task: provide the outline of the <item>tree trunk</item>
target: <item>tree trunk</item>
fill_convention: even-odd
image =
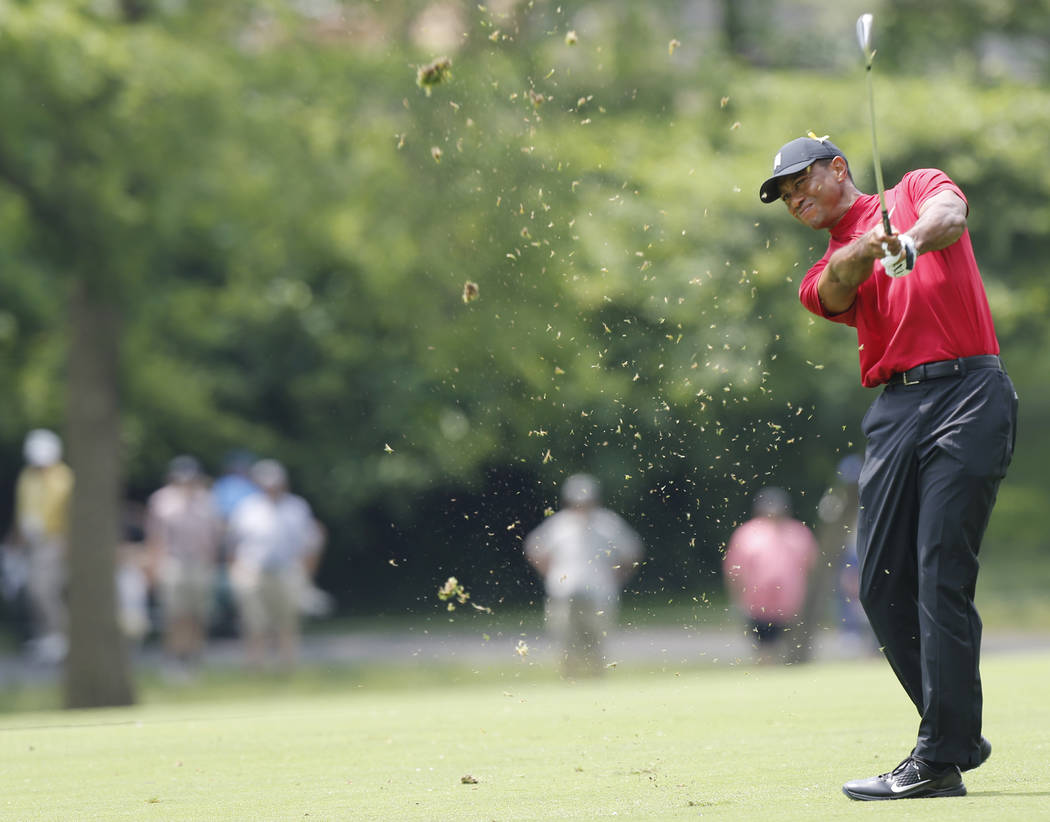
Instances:
[[[118,379],[119,345],[118,317],[115,307],[89,290],[82,280],[74,284],[70,316],[71,325],[68,384],[68,439],[70,464],[76,476],[72,503],[69,554],[70,647],[65,670],[65,706],[75,708],[127,705],[135,702],[127,644],[117,622],[115,578],[121,492]]]

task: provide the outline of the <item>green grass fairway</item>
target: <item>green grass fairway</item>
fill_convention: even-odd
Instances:
[[[257,683],[240,699],[154,702],[130,709],[24,713],[0,717],[0,819],[9,820],[461,820],[730,819],[734,820],[943,819],[1037,820],[1050,818],[1050,700],[1046,699],[1050,653],[990,656],[985,660],[986,734],[996,747],[989,763],[966,776],[969,797],[856,804],[839,793],[842,781],[891,769],[914,742],[916,718],[884,662],[879,659],[792,667],[711,667],[683,671],[621,666],[597,682],[565,683],[526,665],[500,671],[448,672],[449,681],[361,678],[340,689],[278,694]]]

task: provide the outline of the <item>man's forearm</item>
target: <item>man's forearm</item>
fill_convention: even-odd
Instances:
[[[869,231],[849,244],[839,249],[832,254],[819,278],[817,288],[819,297],[824,308],[830,315],[844,312],[853,304],[858,288],[872,275],[874,261],[884,254],[881,244],[876,241],[874,232]]]
[[[856,289],[872,275],[874,262],[877,257],[872,254],[871,246],[866,235],[839,249],[830,257],[826,269],[827,278],[829,282],[843,288]]]

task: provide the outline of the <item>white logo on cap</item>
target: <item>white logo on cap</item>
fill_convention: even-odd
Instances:
[[[774,174],[780,166],[781,162],[782,156],[780,152],[778,152],[774,159],[773,170]]]

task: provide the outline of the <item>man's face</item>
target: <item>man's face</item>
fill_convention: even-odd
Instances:
[[[806,169],[779,182],[781,197],[792,216],[811,228],[817,230],[829,228],[835,224],[842,215],[843,182],[845,178],[846,166],[842,158],[835,158],[830,161],[816,161]]]

